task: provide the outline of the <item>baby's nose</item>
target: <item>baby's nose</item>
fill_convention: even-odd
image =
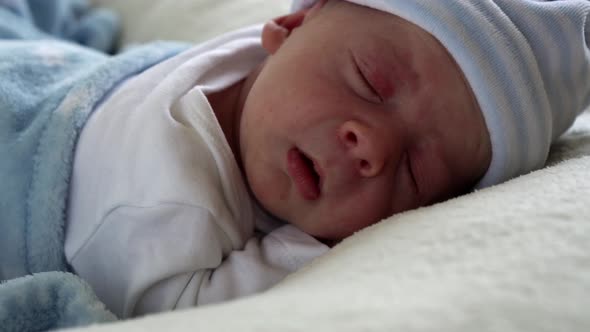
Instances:
[[[340,141],[342,142],[353,161],[361,176],[366,177],[373,177],[381,173],[386,161],[387,153],[386,149],[387,143],[381,139],[375,129],[354,120],[350,120],[343,123],[339,129],[338,134]]]

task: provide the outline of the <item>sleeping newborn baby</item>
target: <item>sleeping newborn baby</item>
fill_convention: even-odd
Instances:
[[[556,2],[503,0],[469,1],[321,0],[296,2],[292,13],[257,27],[233,32],[183,52],[119,83],[99,104],[83,128],[76,145],[68,200],[65,254],[73,272],[88,281],[101,300],[120,318],[218,302],[263,291],[320,255],[336,242],[393,214],[434,203],[501,182],[543,166],[552,141],[565,131],[590,102],[590,53],[588,49],[590,3],[584,0]]]
[[[65,252],[75,272],[88,280],[102,300],[121,317],[181,307],[213,303],[263,290],[327,250],[326,244],[336,241],[393,214],[445,199],[470,190],[484,174],[491,160],[491,144],[482,113],[461,71],[444,47],[433,37],[416,26],[395,16],[346,2],[323,1],[266,24],[259,39],[232,35],[199,49],[186,52],[125,82],[97,109],[82,131],[75,157]],[[161,86],[169,81],[178,86],[186,80],[186,91],[177,96]],[[285,226],[271,224],[267,214],[289,223]],[[248,190],[259,206],[253,206],[248,197]],[[261,230],[260,236],[253,236],[253,229]],[[386,35],[380,31],[397,31]]]

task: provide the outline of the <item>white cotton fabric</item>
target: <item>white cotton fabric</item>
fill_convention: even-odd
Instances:
[[[202,44],[151,68],[122,84],[95,112],[82,131],[76,150],[68,211],[65,251],[68,262],[76,273],[89,282],[98,296],[117,316],[122,318],[154,312],[219,302],[265,290],[327,250],[326,246],[290,225],[279,226],[267,234],[255,234],[255,225],[267,226],[266,217],[252,201],[231,150],[205,96],[228,86],[242,79],[267,56],[260,45],[261,26],[257,26],[232,33]]]
[[[481,188],[497,184],[539,168],[545,164],[551,142],[564,133],[574,120],[590,103],[590,0],[548,1],[512,0],[347,0],[353,3],[392,13],[417,25],[430,33],[444,45],[463,71],[480,105],[491,137],[493,154],[490,167],[477,186]],[[294,0],[293,10],[313,5],[314,0]]]

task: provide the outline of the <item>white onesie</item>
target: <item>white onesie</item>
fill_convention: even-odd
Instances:
[[[293,226],[283,225],[265,234],[255,233],[263,218],[249,194],[235,159],[205,95],[223,89],[242,79],[267,56],[260,45],[261,26],[231,33],[195,47],[155,66],[125,82],[99,106],[82,131],[76,150],[68,211],[65,249],[67,260],[75,272],[90,283],[100,299],[120,318],[179,308],[218,302],[265,290],[327,250],[326,246]]]

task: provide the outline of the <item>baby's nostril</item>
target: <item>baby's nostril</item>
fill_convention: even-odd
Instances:
[[[360,163],[360,169],[362,170],[366,169],[370,167],[369,162],[365,160],[361,160]]]
[[[352,132],[350,132],[346,134],[346,138],[347,142],[354,144],[358,143],[357,142],[357,138],[356,135]]]

